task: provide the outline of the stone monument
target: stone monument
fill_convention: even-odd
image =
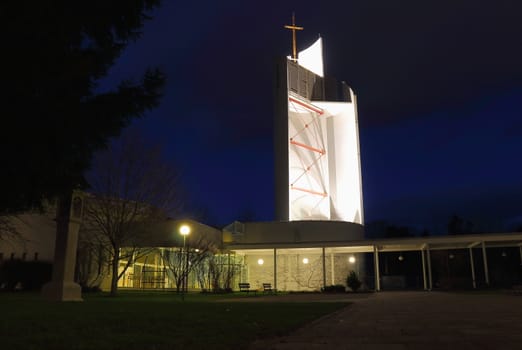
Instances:
[[[48,300],[55,301],[82,301],[80,285],[74,282],[74,277],[78,237],[79,229],[81,224],[84,204],[84,200],[82,192],[78,191],[73,192],[60,198],[57,206],[56,225],[56,237],[52,280],[43,286],[42,291],[43,296]]]

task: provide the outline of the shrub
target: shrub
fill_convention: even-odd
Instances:
[[[321,288],[321,291],[325,293],[344,293],[346,292],[345,287],[346,286],[338,284],[336,285],[331,285]]]
[[[0,268],[0,285],[4,285],[7,290],[15,290],[19,284],[23,290],[38,290],[46,283],[51,280],[52,272],[52,263],[33,261],[28,262],[16,259],[16,260],[5,261]]]
[[[212,293],[217,294],[224,294],[231,293],[233,292],[232,288],[216,288],[212,290]]]
[[[82,293],[100,293],[102,291],[100,287],[98,286],[83,286],[82,284],[81,289]]]
[[[353,292],[357,292],[357,291],[361,286],[362,284],[354,270],[350,271],[348,276],[347,279],[347,286],[351,288]]]

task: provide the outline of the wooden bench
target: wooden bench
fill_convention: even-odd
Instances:
[[[254,292],[255,295],[256,291],[257,290],[250,288],[250,283],[244,282],[240,283],[239,284],[239,288],[240,292],[245,292],[247,293]]]
[[[271,283],[264,283],[262,284],[263,288],[263,292],[271,292],[273,291],[271,285]]]

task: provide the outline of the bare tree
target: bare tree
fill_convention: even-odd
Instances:
[[[139,255],[148,253],[142,247],[147,247],[147,238],[151,233],[151,227],[173,215],[181,208],[181,195],[178,172],[168,163],[163,160],[160,147],[148,145],[135,131],[126,133],[106,151],[97,155],[93,164],[93,168],[87,177],[93,193],[86,200],[83,234],[105,250],[103,255],[109,257],[111,268],[111,295],[116,295],[118,281]],[[122,271],[120,269],[120,261],[126,261]]]
[[[99,288],[104,278],[108,276],[110,272],[107,265],[110,260],[110,257],[107,252],[106,245],[93,239],[81,231],[79,236],[76,266],[76,281],[84,288],[92,289]]]
[[[226,291],[232,291],[233,287],[233,282],[236,277],[240,274],[242,262],[238,261],[238,257],[235,255],[232,256],[229,252],[228,254],[222,254],[213,256],[209,263],[209,270],[211,278],[212,285],[212,289],[215,291],[225,290]]]
[[[162,257],[165,265],[175,283],[177,292],[179,292],[186,289],[186,282],[189,274],[194,270],[198,281],[201,285],[202,281],[200,274],[203,265],[206,265],[208,261],[214,254],[217,250],[216,242],[209,238],[198,234],[196,237],[190,237],[186,240],[185,249],[180,244],[180,247],[166,250],[163,252]]]
[[[285,265],[284,269],[284,273],[286,276],[290,276],[290,280],[296,283],[298,287],[310,289],[316,289],[320,288],[321,284],[321,276],[322,260],[321,256],[313,256],[309,258],[306,264],[301,264],[299,260],[299,256],[298,254],[296,262],[297,271],[292,271],[291,274],[289,270],[290,264]]]
[[[1,240],[5,240],[20,239],[19,234],[14,224],[14,220],[16,220],[16,216],[0,216],[0,242]]]
[[[28,211],[24,213],[20,213],[0,216],[0,241],[8,241],[8,242],[23,246],[30,240],[24,233],[25,230],[37,230],[41,228],[37,226],[42,224],[42,222],[36,223],[31,219],[38,216],[39,217],[45,218],[45,224],[55,223],[56,206],[54,201],[45,200],[41,204],[41,208]]]

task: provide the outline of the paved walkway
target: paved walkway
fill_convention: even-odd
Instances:
[[[421,349],[432,350],[457,349],[522,349],[522,296],[508,295],[426,292],[381,292],[354,301],[352,305],[309,324],[287,336],[257,341],[251,345],[251,350],[264,349],[334,349],[385,350]]]

